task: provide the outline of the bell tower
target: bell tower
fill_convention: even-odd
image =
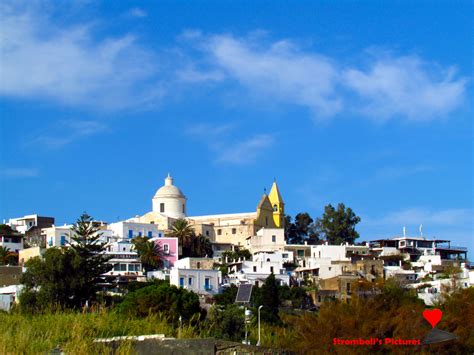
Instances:
[[[285,221],[284,204],[283,200],[277,185],[276,180],[273,183],[271,190],[268,196],[272,206],[273,212],[273,218],[275,225],[279,228],[284,228]]]

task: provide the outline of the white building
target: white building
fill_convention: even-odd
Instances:
[[[233,284],[250,283],[258,287],[262,285],[271,273],[273,273],[277,281],[282,285],[289,285],[290,277],[283,264],[293,260],[293,253],[286,251],[277,251],[273,253],[262,252],[253,255],[252,261],[244,261],[239,263],[235,263],[231,268],[232,273],[228,274],[229,283]]]
[[[23,239],[23,235],[11,235],[5,236],[7,235],[3,236],[0,236],[0,247],[8,248],[11,252],[15,252],[17,253],[22,250],[24,249]]]
[[[112,223],[107,226],[108,229],[114,232],[114,234],[120,239],[125,240],[129,240],[135,237],[146,237],[151,238],[164,236],[164,231],[160,230],[157,225],[149,223],[144,223],[125,221],[120,222]]]
[[[112,243],[107,246],[107,250],[105,254],[112,257],[108,262],[109,264],[113,265],[113,269],[104,275],[115,276],[127,276],[134,279],[143,277],[144,275],[139,257],[136,251],[134,251],[132,243],[127,241],[121,241]]]
[[[20,293],[23,287],[23,285],[12,285],[4,287],[0,287],[0,310],[6,311],[8,312],[11,308],[12,305],[18,302],[19,296]]]
[[[247,247],[250,251],[252,253],[266,252],[283,251],[286,244],[284,236],[284,228],[262,228],[257,231],[256,235],[252,236],[247,239]]]
[[[45,235],[46,245],[47,248],[52,247],[61,247],[69,245],[71,242],[71,237],[75,234],[71,229],[72,225],[57,226],[53,226],[49,228],[42,228],[42,235]]]
[[[221,271],[211,269],[214,262],[213,258],[184,258],[176,262],[174,267],[170,270],[170,284],[178,287],[182,287],[190,291],[200,294],[215,294],[219,293],[219,287],[222,282],[222,275]],[[156,277],[161,278],[157,274]]]
[[[48,227],[54,224],[54,218],[50,217],[45,217],[39,216],[36,214],[31,215],[27,215],[22,217],[16,218],[11,218],[7,224],[13,229],[19,232],[24,234],[32,228],[37,227],[43,228]]]

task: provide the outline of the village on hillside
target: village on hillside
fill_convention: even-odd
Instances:
[[[421,235],[382,236],[378,239],[367,242],[356,242],[353,235],[340,233],[340,238],[311,235],[311,229],[303,225],[304,218],[296,218],[294,222],[285,215],[285,202],[275,180],[269,192],[262,196],[254,212],[192,216],[187,216],[187,199],[169,174],[152,199],[152,210],[146,214],[111,223],[91,219],[86,221],[95,228],[96,243],[103,245],[103,253],[109,266],[101,276],[100,291],[110,295],[126,295],[130,283],[164,280],[171,285],[196,293],[199,297],[201,307],[206,308],[213,304],[216,296],[235,286],[250,284],[255,288],[260,288],[271,274],[279,286],[306,287],[307,298],[298,308],[310,310],[318,309],[323,302],[332,300],[349,301],[356,293],[358,297],[369,297],[373,292],[366,286],[381,280],[393,280],[407,290],[413,290],[426,306],[431,306],[453,291],[474,286],[474,267],[468,262],[467,247],[452,246],[449,239],[431,239]],[[55,218],[33,214],[9,219],[0,228],[0,309],[8,311],[17,303],[23,286],[21,280],[30,260],[43,257],[47,250],[53,248],[66,249],[75,243],[77,230],[72,224],[60,226],[55,224]]]

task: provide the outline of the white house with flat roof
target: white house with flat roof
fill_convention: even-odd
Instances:
[[[69,245],[71,242],[71,237],[75,234],[71,229],[73,225],[69,225],[57,226],[53,225],[52,227],[42,229],[42,235],[45,236],[46,244],[46,248],[55,247],[63,247]]]
[[[222,282],[222,276],[221,271],[217,270],[184,269],[180,269],[175,267],[170,270],[170,284],[175,286],[184,288],[190,291],[200,294],[210,294],[210,295],[219,293],[220,289],[220,285]]]
[[[283,228],[262,228],[256,232],[256,235],[247,238],[247,247],[250,251],[252,253],[266,252],[283,251],[286,245]]]
[[[268,252],[262,252],[253,255],[252,261],[244,261],[234,264],[231,268],[232,273],[229,273],[228,278],[229,283],[233,284],[250,283],[258,287],[262,285],[270,274],[274,274],[278,282],[282,285],[289,285],[290,280],[290,276],[287,272],[284,266],[284,262],[291,262],[293,259],[293,253],[288,251],[277,251],[272,253]]]
[[[121,222],[112,223],[107,226],[108,229],[113,231],[119,239],[130,240],[135,237],[146,237],[151,238],[164,236],[164,231],[159,229],[156,224],[148,223],[144,223],[124,221],[119,221]]]

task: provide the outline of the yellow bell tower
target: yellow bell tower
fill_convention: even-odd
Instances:
[[[274,181],[270,192],[268,196],[273,209],[273,218],[275,225],[279,228],[284,228],[285,220],[284,207],[284,203],[276,182]]]

